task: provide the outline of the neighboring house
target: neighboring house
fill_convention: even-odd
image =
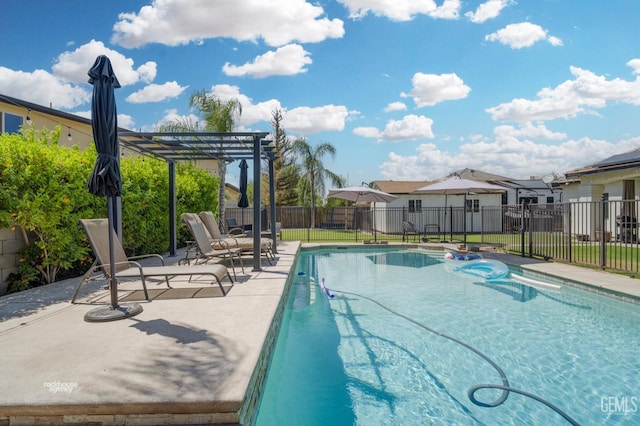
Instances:
[[[632,151],[612,156],[590,165],[565,172],[565,178],[557,183],[562,189],[564,201],[599,201],[604,197],[610,200],[637,200],[640,187],[637,183],[640,179],[640,148]]]
[[[615,220],[606,220],[619,218],[621,216],[630,218],[634,222],[638,220],[638,203],[640,192],[640,148],[612,156],[592,164],[565,172],[565,178],[557,181],[555,185],[562,188],[563,202],[573,202],[610,201],[605,212],[605,230],[619,236],[621,232]],[[595,211],[591,210],[575,216],[581,219],[572,221],[572,233],[587,234],[590,239],[594,239],[596,234],[602,226]]]
[[[411,194],[416,190],[432,183],[434,183],[429,181],[391,181],[374,181],[372,185],[373,188],[384,192],[398,196],[398,198],[390,203],[384,205],[387,207],[404,207],[409,208],[412,210],[421,208],[422,198]],[[383,203],[379,203],[379,207],[383,206]]]
[[[383,212],[379,212],[376,218],[380,232],[400,232],[402,219],[414,222],[421,230],[426,226],[442,230],[446,227],[444,218],[437,212],[428,212],[429,208],[458,207],[464,207],[465,195],[447,195],[415,193],[419,189],[446,178],[446,177],[433,181],[373,181],[374,188],[395,195],[399,198],[388,204],[378,206],[403,209],[401,221],[396,219],[397,215],[391,210],[386,218]],[[466,179],[491,183],[505,188],[505,193],[485,194],[476,194],[470,193],[466,197],[468,207],[466,220],[469,232],[479,232],[482,226],[481,213],[483,207],[492,207],[504,205],[515,205],[523,203],[546,204],[552,204],[561,200],[561,191],[553,188],[540,178],[533,178],[526,180],[520,180],[466,168],[454,172],[448,176],[456,175]]]
[[[229,183],[225,183],[225,209],[234,208],[238,208],[238,203],[240,196],[240,191],[238,187]]]
[[[52,130],[59,125],[61,134],[59,144],[66,146],[76,145],[83,149],[89,148],[93,140],[91,120],[80,116],[68,113],[15,98],[0,94],[0,133],[16,133],[23,127],[31,125],[38,130],[45,128]]]
[[[471,169],[463,169],[453,173],[463,178],[468,179],[486,182],[505,187],[506,191],[502,199],[501,205],[516,205],[525,203],[532,204],[553,204],[561,201],[561,189],[555,189],[549,184],[545,183],[541,177],[534,176],[527,179],[515,179]]]

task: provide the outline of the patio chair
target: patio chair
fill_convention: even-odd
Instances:
[[[216,219],[211,211],[204,211],[199,214],[203,224],[210,234],[214,241],[223,241],[233,247],[239,248],[246,252],[253,252],[253,238],[247,237],[246,234],[226,235],[222,235]],[[272,264],[272,259],[276,259],[272,249],[272,243],[270,239],[264,238],[260,238],[260,248],[261,252],[270,264]]]
[[[241,254],[241,249],[237,248],[231,248],[228,244],[223,241],[213,241],[204,226],[200,218],[197,214],[189,213],[185,213],[181,216],[183,221],[189,229],[194,239],[192,246],[187,249],[186,257],[180,262],[190,264],[193,260],[195,264],[206,263],[212,260],[216,262],[223,260],[228,260],[232,268],[235,280],[237,278],[234,262],[234,256],[239,261],[244,274],[244,267]],[[220,248],[214,248],[215,245]]]
[[[119,239],[112,228],[113,237],[114,261],[116,269],[115,279],[137,279],[141,280],[146,300],[150,300],[146,285],[146,279],[153,277],[163,277],[168,287],[172,288],[168,280],[178,276],[189,276],[190,280],[194,276],[211,276],[211,284],[217,283],[223,295],[227,293],[221,282],[226,275],[233,285],[233,280],[224,265],[220,264],[204,265],[188,265],[184,266],[164,265],[164,258],[158,254],[153,254],[131,257],[127,257]],[[95,262],[82,278],[75,292],[71,302],[74,303],[82,286],[89,282],[93,274],[100,271],[108,279],[110,275],[109,225],[107,219],[83,219],[80,220],[96,257]],[[136,261],[144,258],[153,258],[158,260],[160,266],[144,266]]]
[[[242,226],[238,224],[236,218],[231,217],[225,219],[227,227],[227,234],[234,236],[242,236],[247,237],[248,235],[245,231],[252,231],[252,225],[246,225]]]
[[[403,243],[405,240],[405,236],[408,243],[409,239],[409,236],[412,235],[414,236],[414,241],[419,237],[420,233],[413,223],[410,221],[404,221],[402,222],[403,234]]]

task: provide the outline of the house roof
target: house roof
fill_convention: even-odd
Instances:
[[[566,180],[568,182],[579,181],[580,176],[590,174],[609,171],[633,168],[640,166],[640,148],[635,149],[624,153],[614,155],[606,158],[595,163],[565,172]]]
[[[40,105],[23,100],[15,98],[2,94],[0,94],[0,102],[18,107],[25,108],[26,111],[38,112],[47,115],[81,123],[91,126],[91,120],[83,117]]]
[[[392,194],[407,194],[411,193],[417,189],[430,184],[432,181],[374,181],[373,186],[374,188],[387,193]]]
[[[494,182],[501,181],[499,182],[510,181],[514,181],[515,179],[507,177],[489,173],[473,169],[465,168],[454,172],[453,174],[457,175],[462,178],[471,180],[489,182]]]

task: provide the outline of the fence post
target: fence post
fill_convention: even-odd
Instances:
[[[568,258],[569,262],[573,262],[573,254],[572,227],[573,226],[572,219],[572,211],[573,209],[571,204],[569,203],[563,203],[563,207],[568,209],[568,213],[567,211],[568,219],[568,251],[569,253]]]
[[[606,265],[606,243],[605,220],[605,210],[606,206],[604,193],[601,198],[600,205],[601,205],[600,212],[600,265],[601,269],[605,269]]]
[[[520,228],[521,238],[521,257],[525,257],[525,226],[525,206],[526,208],[525,202],[521,203],[521,224]]]
[[[529,257],[533,257],[533,230],[535,222],[534,219],[534,211],[530,204],[529,203],[525,203],[525,207],[528,211],[529,217],[529,221],[528,225],[529,233],[528,231],[529,238],[528,247],[529,253]]]

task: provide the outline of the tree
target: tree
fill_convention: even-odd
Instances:
[[[323,158],[327,154],[334,158],[336,153],[335,147],[331,144],[327,142],[321,143],[314,147],[309,144],[305,139],[296,139],[292,145],[292,150],[297,156],[300,163],[300,169],[302,174],[298,184],[299,196],[303,204],[310,204],[314,212],[316,205],[316,200],[321,199],[325,189],[325,179],[329,178],[335,186],[341,185],[343,180],[337,175],[324,167]],[[311,214],[311,228],[315,228],[315,215]]]
[[[300,169],[295,162],[295,157],[292,150],[292,142],[282,125],[282,121],[283,117],[280,109],[277,109],[272,112],[272,119],[271,124],[273,129],[276,158],[274,161],[275,181],[275,192],[276,204],[280,206],[297,206],[298,196],[296,189],[297,183],[300,178]]]
[[[198,109],[205,122],[204,131],[221,133],[233,131],[237,119],[242,113],[242,107],[238,99],[232,99],[224,101],[212,94],[201,90],[193,93],[190,97],[190,107],[194,107]],[[221,158],[217,161],[218,173],[220,180],[218,199],[218,210],[219,220],[224,223],[225,190],[226,170],[226,162],[222,158],[224,153],[221,148],[219,152]],[[160,131],[200,131],[198,123],[194,123],[189,120],[178,120],[160,126]]]

